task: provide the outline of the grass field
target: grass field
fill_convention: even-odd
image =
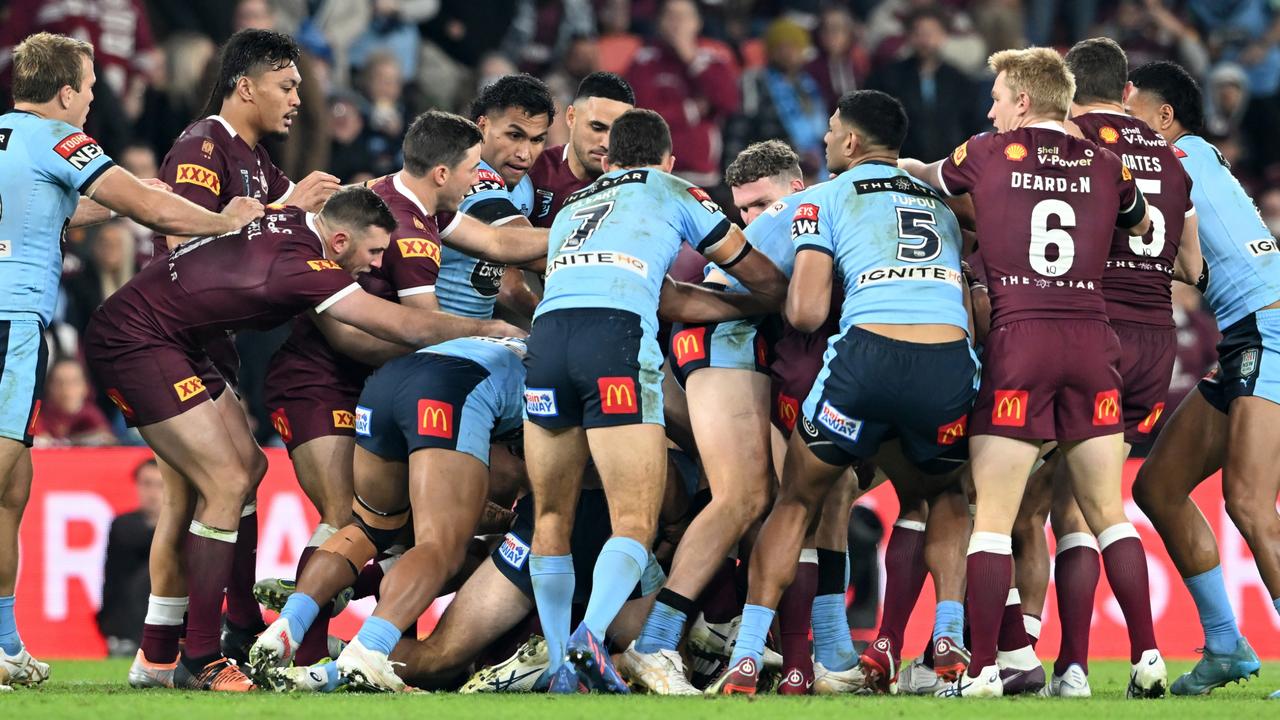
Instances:
[[[1265,699],[1277,685],[1275,679],[1255,679],[1246,686],[1230,686],[1207,698],[1167,698],[1161,701],[1126,701],[1123,696],[1128,664],[1098,661],[1090,666],[1094,699],[1080,702],[1037,698],[1013,698],[996,701],[964,701],[909,697],[841,697],[787,698],[767,695],[755,699],[630,697],[462,696],[444,693],[397,696],[339,693],[327,696],[280,695],[264,693],[237,696],[187,692],[132,690],[124,683],[128,661],[65,661],[53,663],[53,678],[40,689],[16,689],[0,696],[0,717],[25,719],[36,717],[115,719],[165,718],[175,720],[271,718],[275,720],[312,720],[333,717],[361,719],[409,716],[446,719],[559,720],[624,717],[628,720],[697,720],[732,717],[789,720],[863,716],[888,717],[920,717],[927,713],[943,718],[1088,718],[1095,720],[1118,718],[1280,718],[1280,702]],[[1189,668],[1188,661],[1170,663],[1171,677]]]

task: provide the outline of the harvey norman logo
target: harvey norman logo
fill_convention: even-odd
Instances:
[[[647,278],[648,274],[648,267],[646,262],[633,256],[618,252],[606,251],[585,251],[565,254],[558,256],[548,265],[547,272],[548,276],[561,269],[572,267],[599,266],[610,266],[628,270],[641,276]]]

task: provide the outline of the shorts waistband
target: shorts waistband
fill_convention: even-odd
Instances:
[[[962,348],[967,350],[971,348],[968,338],[940,343],[919,343],[894,339],[855,326],[851,326],[844,334],[842,339],[857,336],[861,341],[877,343],[888,347],[916,352],[947,352]]]
[[[614,308],[563,308],[549,311],[535,319],[535,324],[539,319],[555,317],[576,318],[604,318],[615,317],[634,318],[637,322],[641,319],[640,315],[630,311]]]

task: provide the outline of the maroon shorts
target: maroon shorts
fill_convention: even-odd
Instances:
[[[190,349],[168,340],[157,338],[145,340],[124,337],[111,323],[101,322],[96,317],[88,326],[84,340],[85,356],[95,381],[121,411],[129,427],[150,425],[172,418],[210,399],[217,399],[228,386],[204,351]]]
[[[1112,325],[1120,342],[1121,354],[1118,370],[1122,379],[1123,406],[1122,410],[1126,442],[1135,445],[1147,442],[1164,411],[1177,350],[1177,337],[1175,328],[1145,325],[1113,321]]]
[[[318,437],[335,436],[355,437],[355,408],[369,369],[339,356],[325,344],[318,345],[314,342],[297,342],[300,333],[296,331],[272,358],[265,382],[265,404],[269,411],[273,426],[291,452],[299,446]]]
[[[800,408],[812,388],[823,365],[823,359],[830,337],[838,331],[839,317],[837,312],[823,326],[813,333],[802,333],[786,322],[782,323],[781,337],[775,344],[773,350],[774,359],[770,366],[771,384],[771,421],[786,437],[790,437],[800,414]]]
[[[970,419],[970,435],[991,435],[1029,440],[1076,441],[1123,432],[1120,376],[1117,370],[1120,358],[1120,344],[1109,323],[1094,320],[1037,319],[1007,323],[992,329],[985,344],[980,389]]]

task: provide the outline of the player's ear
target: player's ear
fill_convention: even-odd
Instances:
[[[566,127],[572,128],[576,114],[575,104],[571,103],[565,108],[564,115]]]
[[[487,133],[487,128],[489,124],[489,119],[484,115],[480,115],[476,120],[476,124],[479,129],[483,134]]]
[[[675,156],[669,152],[661,166],[661,168],[664,172],[671,173],[673,169],[675,161]]]
[[[789,185],[789,189],[794,193],[799,192],[805,189],[804,181],[800,178],[795,178],[790,181]]]
[[[1135,87],[1132,82],[1126,82],[1125,86],[1122,92],[1122,103],[1127,105],[1129,100],[1135,89]]]
[[[446,165],[441,164],[433,167],[428,173],[428,176],[436,187],[441,187],[445,185],[449,178],[450,170]]]
[[[243,100],[247,102],[252,101],[254,93],[254,89],[252,81],[248,76],[242,76],[236,81],[235,92]]]
[[[1167,129],[1171,127],[1176,119],[1175,113],[1173,107],[1169,104],[1166,103],[1161,105],[1159,112],[1160,129]]]
[[[337,230],[331,237],[329,244],[335,255],[342,255],[347,248],[351,241],[350,234],[344,230]]]

